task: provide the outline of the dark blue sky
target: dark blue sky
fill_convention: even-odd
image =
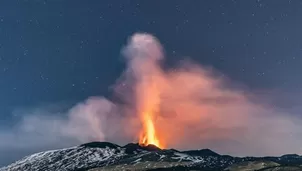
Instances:
[[[0,120],[1,126],[6,125],[8,129],[15,121],[13,114],[15,109],[36,107],[44,104],[73,103],[83,100],[90,96],[104,95],[110,96],[110,87],[124,70],[124,61],[121,56],[120,51],[129,36],[136,32],[148,32],[154,34],[163,44],[167,53],[167,64],[170,65],[188,56],[195,61],[204,65],[212,66],[232,79],[254,89],[278,90],[284,93],[295,94],[302,93],[299,89],[302,85],[301,77],[302,53],[302,2],[298,0],[251,0],[247,1],[233,0],[211,0],[195,1],[175,0],[171,1],[109,0],[65,0],[1,0],[0,5]],[[292,96],[289,100],[296,101],[297,97]]]
[[[166,49],[168,56],[168,63],[172,63],[188,56],[199,63],[212,66],[237,81],[243,83],[252,88],[266,88],[273,89],[278,88],[284,91],[292,91],[302,87],[301,74],[302,34],[301,12],[302,2],[298,0],[252,0],[248,1],[226,0],[186,1],[100,1],[96,0],[86,1],[75,0],[71,1],[47,0],[6,0],[0,2],[0,118],[5,122],[10,120],[12,111],[16,108],[38,105],[44,103],[50,104],[65,101],[79,101],[93,95],[110,95],[109,86],[113,84],[124,68],[124,62],[120,55],[120,50],[130,35],[138,31],[152,33],[160,39]]]

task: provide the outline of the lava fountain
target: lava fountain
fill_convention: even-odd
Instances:
[[[159,82],[154,75],[147,75],[146,77],[145,75],[137,85],[137,99],[139,99],[138,113],[142,124],[142,129],[140,133],[139,142],[140,145],[147,145],[152,144],[160,148],[163,148],[163,144],[162,144],[159,139],[158,132],[155,125],[158,112],[159,114],[160,98],[160,89]]]
[[[162,148],[162,146],[159,141],[157,137],[156,132],[154,125],[154,122],[148,113],[144,114],[145,118],[143,121],[143,129],[140,136],[139,143],[141,145],[147,145],[152,144],[158,147]]]

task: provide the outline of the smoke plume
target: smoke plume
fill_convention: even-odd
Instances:
[[[40,149],[74,145],[91,141],[109,141],[123,145],[130,142],[137,142],[142,124],[140,120],[140,113],[142,109],[151,108],[155,121],[155,127],[159,138],[167,148],[190,149],[210,148],[219,153],[235,155],[254,155],[258,156],[267,155],[279,155],[287,153],[301,153],[302,133],[301,118],[280,110],[264,101],[262,103],[261,97],[233,85],[231,81],[212,68],[203,66],[190,61],[182,61],[177,67],[165,69],[162,66],[165,56],[160,42],[150,34],[138,33],[129,38],[128,44],[121,50],[127,62],[127,67],[125,71],[115,84],[114,102],[102,97],[92,97],[85,101],[76,105],[63,115],[52,115],[42,110],[28,112],[16,127],[9,131],[0,131],[0,149]]]

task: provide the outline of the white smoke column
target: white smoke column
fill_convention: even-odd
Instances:
[[[135,111],[138,117],[139,117],[139,121],[142,125],[139,135],[139,143],[151,143],[162,147],[157,138],[155,134],[155,130],[153,120],[155,120],[156,116],[160,109],[159,109],[161,101],[160,97],[161,89],[160,84],[162,76],[160,67],[159,62],[163,57],[163,55],[160,43],[152,36],[148,34],[136,34],[131,37],[128,45],[125,49],[124,53],[128,60],[128,71],[126,77],[131,77],[134,79],[131,84],[134,89],[133,101],[135,101]]]

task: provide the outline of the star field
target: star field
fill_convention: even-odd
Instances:
[[[212,66],[231,78],[252,88],[276,88],[291,92],[300,88],[302,84],[300,75],[302,60],[302,35],[301,12],[302,2],[298,0],[262,0],[240,1],[236,0],[218,1],[197,1],[193,2],[179,1],[102,1],[93,0],[84,2],[79,0],[70,1],[44,0],[12,0],[14,1],[0,1],[0,117],[5,121],[10,121],[14,108],[32,106],[42,103],[55,103],[63,101],[78,101],[93,95],[110,95],[110,87],[115,81],[124,69],[124,62],[121,57],[120,50],[130,35],[137,31],[148,32],[157,36],[161,41],[166,49],[168,64],[173,64],[187,56],[199,63]]]

